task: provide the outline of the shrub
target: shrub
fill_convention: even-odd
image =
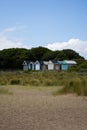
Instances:
[[[40,85],[40,81],[37,79],[31,79],[29,82],[30,85],[35,86],[39,86]]]
[[[87,80],[85,79],[84,79],[77,78],[73,79],[69,81],[66,82],[63,88],[56,92],[56,95],[61,94],[74,93],[76,93],[78,95],[87,96]]]
[[[11,85],[16,85],[20,84],[20,80],[18,79],[12,79],[10,82]]]
[[[43,83],[44,86],[53,86],[54,85],[52,80],[48,79],[45,79]]]

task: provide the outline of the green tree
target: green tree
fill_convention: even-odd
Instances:
[[[39,61],[46,60],[66,60],[64,59],[69,60],[73,60],[73,59],[77,61],[78,65],[82,64],[84,62],[84,58],[82,57],[76,52],[72,50],[68,49],[60,51],[56,50],[58,51],[53,51],[43,47],[36,47],[38,48],[27,49],[21,48],[17,48],[5,49],[0,51],[0,67],[1,71],[3,68],[4,70],[7,69],[15,70],[16,69],[22,69],[22,64],[24,60],[30,61],[34,61],[39,60]],[[85,62],[84,64],[86,64]]]

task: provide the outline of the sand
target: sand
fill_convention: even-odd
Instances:
[[[14,93],[11,95],[0,95],[0,130],[87,130],[87,97],[80,97],[75,95],[67,94],[69,95],[53,96],[52,93],[53,90],[55,90],[51,88],[53,87],[41,89],[34,88],[28,89],[13,87],[15,88],[11,88],[11,91]]]

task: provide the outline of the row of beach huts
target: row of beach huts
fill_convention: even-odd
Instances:
[[[41,62],[37,60],[38,61],[32,62],[34,61],[23,61],[23,65],[22,63],[23,67],[23,69],[24,71],[29,70],[38,70],[36,71],[41,70],[56,70],[58,71],[63,70],[61,71],[67,70],[72,67],[76,66],[77,65],[76,61],[70,60],[56,61],[50,61],[52,60],[46,61],[41,61]]]

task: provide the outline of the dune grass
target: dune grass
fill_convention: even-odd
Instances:
[[[56,86],[58,87],[58,91],[54,92],[54,95],[64,94],[71,93],[76,93],[78,95],[82,95],[87,96],[87,77],[86,73],[84,76],[84,74],[82,75],[76,72],[66,72],[50,71],[45,71],[25,72],[21,71],[5,72],[1,71],[0,74],[0,86],[13,85],[21,85],[26,87],[27,86],[47,86],[45,87],[50,86],[54,87]]]
[[[12,92],[10,92],[8,88],[5,86],[0,86],[0,94],[12,94]]]
[[[78,78],[74,78],[70,80],[67,80],[63,86],[59,91],[59,89],[55,92],[52,94],[57,95],[63,94],[74,93],[78,95],[78,96],[82,95],[80,96],[87,96],[87,77],[82,77],[84,78],[76,77]]]

